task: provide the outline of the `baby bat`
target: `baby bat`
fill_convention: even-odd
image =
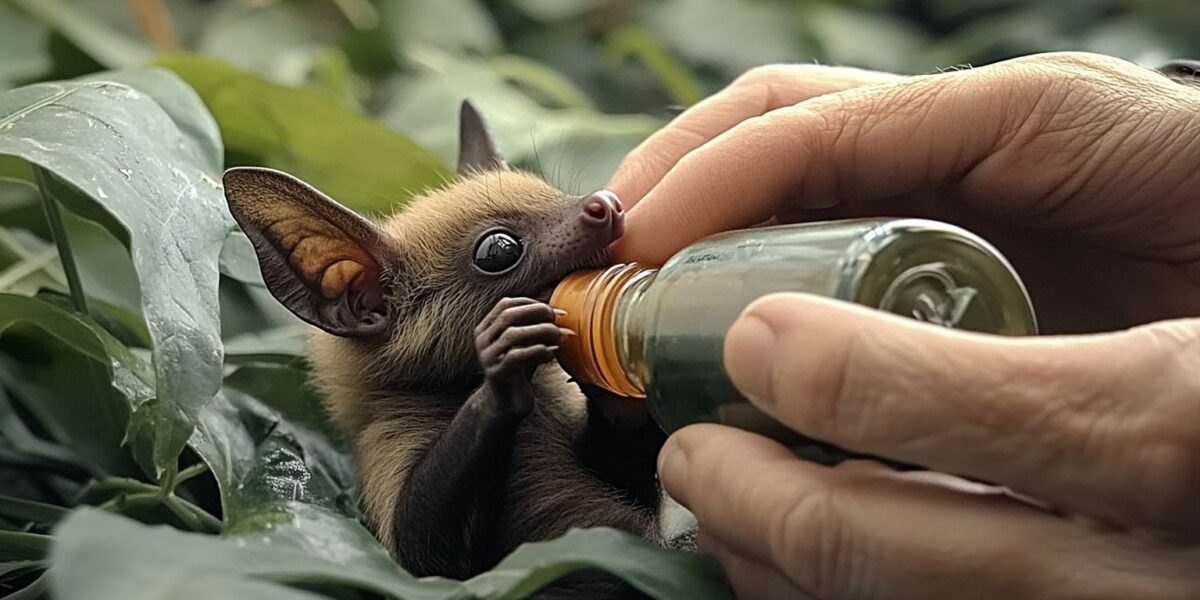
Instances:
[[[507,165],[482,115],[466,100],[460,110],[458,167],[453,182],[412,199],[403,209],[378,223],[359,216],[303,181],[272,169],[237,167],[224,173],[225,193],[231,212],[254,246],[268,291],[286,308],[310,326],[307,356],[333,422],[353,443],[369,526],[402,567],[415,575],[465,579],[486,570],[520,544],[559,537],[570,528],[603,526],[628,531],[662,546],[693,550],[694,529],[670,536],[662,525],[663,496],[655,476],[655,459],[666,435],[648,418],[633,426],[609,415],[605,393],[573,383],[554,358],[565,331],[555,324],[556,312],[546,303],[556,283],[574,270],[604,266],[608,261],[607,249],[623,232],[623,210],[615,195],[603,190],[582,196],[568,195],[532,174]],[[564,577],[541,592],[547,597],[644,597],[599,569]]]

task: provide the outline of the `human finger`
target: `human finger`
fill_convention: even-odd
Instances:
[[[938,192],[940,200],[1015,224],[1065,230],[1109,247],[1132,251],[1194,246],[1194,232],[1200,218],[1188,217],[1200,176],[1194,166],[1200,152],[1191,142],[1200,123],[1194,109],[1200,102],[1197,90],[1125,61],[1081,53],[1060,53],[1016,59],[968,70],[918,76],[826,94],[743,121],[688,153],[627,213],[625,235],[613,246],[617,260],[659,264],[690,242],[713,233],[750,226],[776,216],[840,204],[871,207],[869,214],[889,212],[889,205],[920,192]],[[1145,112],[1130,112],[1129,98],[1136,98]],[[1152,241],[1143,232],[1155,229]]]
[[[698,553],[713,557],[719,562],[738,598],[757,600],[815,600],[815,597],[799,587],[773,566],[758,560],[748,558],[732,550],[722,542],[704,531],[700,531],[697,549]]]
[[[999,484],[1057,506],[1121,523],[1200,536],[1200,411],[1200,319],[1175,321],[1104,335],[1016,338],[969,333],[935,326],[845,302],[802,294],[780,294],[764,297],[749,306],[726,334],[724,361],[731,380],[760,409],[800,433],[851,450]]]
[[[898,80],[900,75],[848,67],[825,66],[809,64],[776,64],[754,68],[739,77],[724,89],[687,109],[666,126],[649,137],[623,159],[606,187],[615,192],[627,208],[634,206],[685,154],[744,120],[821,95],[859,86]]]
[[[1192,567],[1200,554],[1194,546],[1173,546],[1110,530],[1098,530],[993,494],[974,494],[884,471],[831,468],[801,461],[780,445],[761,436],[729,427],[705,424],[689,426],[673,434],[663,451],[659,472],[667,492],[696,515],[700,528],[745,559],[774,567],[797,587],[818,598],[999,598],[1054,597],[1063,590],[1081,597],[1141,597],[1144,593],[1183,598],[1200,586]]]

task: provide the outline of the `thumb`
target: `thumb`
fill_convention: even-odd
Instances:
[[[1189,531],[1200,534],[1200,394],[1200,319],[1169,321],[1117,333],[1081,336],[1013,338],[949,330],[854,304],[805,295],[784,294],[765,297],[748,307],[727,333],[724,359],[731,379],[760,409],[802,434],[846,448],[999,484],[1058,506],[1129,525],[1178,529],[1185,521]]]

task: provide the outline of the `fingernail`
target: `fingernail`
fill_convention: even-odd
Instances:
[[[578,334],[571,329],[567,328],[560,327],[559,329],[561,336],[574,336]]]
[[[561,316],[565,316],[568,314],[567,311],[557,308],[552,308],[553,311],[556,315]]]
[[[688,471],[688,460],[686,454],[677,442],[669,438],[659,453],[657,466],[660,479],[667,492],[679,503],[687,507],[687,500],[684,495]]]
[[[767,322],[750,312],[746,312],[739,317],[728,330],[724,344],[724,358],[726,369],[734,385],[754,403],[773,403],[771,379],[773,363],[776,351],[777,337],[774,331]]]

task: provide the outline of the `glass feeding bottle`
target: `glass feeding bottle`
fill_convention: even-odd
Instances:
[[[1035,335],[1038,327],[1025,286],[1006,259],[995,248],[975,234],[949,224],[921,219],[854,219],[737,230],[712,235],[687,246],[656,269],[628,263],[570,274],[555,288],[549,304],[562,311],[557,324],[577,332],[562,343],[558,360],[573,378],[623,396],[646,399],[651,417],[668,433],[694,422],[716,422],[765,434],[818,462],[835,463],[852,454],[799,435],[760,412],[735,389],[723,366],[724,334],[746,306],[762,296],[777,292],[804,292],[848,301],[946,327],[1009,336]]]

